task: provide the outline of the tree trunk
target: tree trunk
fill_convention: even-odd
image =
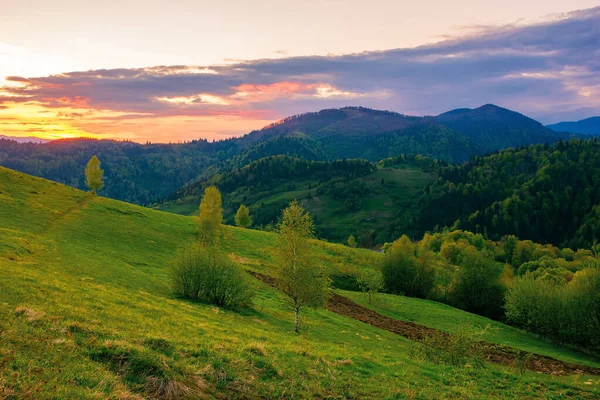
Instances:
[[[295,309],[295,332],[298,333],[299,333],[299,311],[300,307],[296,306]]]

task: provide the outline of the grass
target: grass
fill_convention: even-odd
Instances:
[[[565,347],[557,346],[533,334],[528,334],[521,330],[481,316],[460,310],[439,302],[408,297],[385,294],[376,294],[373,303],[369,304],[367,295],[363,293],[340,290],[339,294],[349,298],[361,305],[391,318],[408,321],[454,334],[459,333],[461,326],[470,326],[482,331],[487,327],[489,327],[481,337],[484,341],[503,345],[517,349],[547,356],[571,363],[600,367],[600,363],[598,359]]]
[[[493,398],[597,398],[600,393],[599,377],[583,376],[549,376],[527,373],[522,376],[509,367],[490,365],[485,369],[455,368],[421,362],[410,358],[411,341],[325,310],[304,312],[302,334],[293,334],[293,316],[281,294],[258,281],[252,281],[258,293],[252,309],[241,313],[228,312],[210,305],[187,302],[171,296],[167,266],[177,248],[195,239],[196,227],[193,218],[156,211],[85,193],[0,167],[0,367],[0,399],[65,399],[69,398],[104,399],[171,398],[444,398],[482,399]],[[227,227],[223,247],[249,269],[268,271],[276,261],[272,256],[273,234]],[[321,261],[335,272],[370,266],[377,254],[316,241]],[[440,308],[440,319],[453,310]]]
[[[263,204],[267,205],[281,201],[301,200],[302,204],[318,222],[318,226],[328,240],[341,243],[345,243],[351,234],[356,236],[362,231],[374,230],[379,233],[378,243],[389,239],[389,221],[401,210],[410,215],[414,196],[435,179],[434,175],[411,166],[399,166],[392,168],[380,167],[374,172],[360,179],[371,188],[371,193],[364,197],[362,206],[358,210],[350,212],[344,209],[344,201],[335,199],[330,195],[315,195],[319,181],[313,180],[282,181],[275,180],[269,189],[260,193],[250,193],[244,188],[223,196],[234,204],[246,203],[250,207],[252,212],[256,211],[254,206]],[[160,210],[185,215],[197,215],[199,199],[191,197],[164,203],[159,206]],[[232,221],[237,209],[225,208],[225,217]]]

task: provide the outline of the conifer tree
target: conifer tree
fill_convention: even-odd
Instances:
[[[102,179],[104,171],[100,167],[100,161],[95,154],[89,161],[86,166],[85,170],[86,182],[87,187],[95,194],[104,187],[104,183]]]

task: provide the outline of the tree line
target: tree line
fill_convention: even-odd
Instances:
[[[548,244],[544,245],[510,235],[495,241],[487,239],[481,234],[458,230],[446,230],[439,233],[424,235],[420,241],[414,243],[405,235],[393,242],[385,245],[385,254],[380,264],[368,271],[359,272],[356,277],[357,286],[371,295],[379,291],[439,301],[464,310],[499,320],[541,335],[557,343],[572,345],[590,352],[600,352],[600,341],[598,335],[600,331],[600,246],[574,251],[569,248],[559,248]]]
[[[419,201],[422,207],[415,223],[418,231],[423,232],[437,227],[452,227],[485,234],[496,240],[505,235],[513,234],[519,237],[542,243],[550,243],[574,249],[591,247],[595,241],[600,240],[600,145],[596,139],[585,140],[573,139],[567,142],[562,140],[554,145],[534,145],[518,149],[509,149],[487,156],[474,158],[468,163],[441,169],[439,179],[425,190]]]

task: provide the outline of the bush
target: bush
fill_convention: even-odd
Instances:
[[[537,333],[549,338],[552,333],[557,327],[556,318],[558,313],[557,308],[556,293],[555,283],[547,280],[536,280],[529,274],[516,281],[513,287],[508,290],[505,296],[505,314],[508,322],[529,332]]]
[[[417,258],[414,253],[414,248],[408,237],[404,235],[394,242],[387,251],[381,269],[385,286],[388,292],[396,294],[402,294],[414,297],[427,298],[431,292],[435,285],[435,269],[433,266],[434,258],[432,252],[426,251]]]
[[[473,367],[483,368],[485,365],[485,356],[480,338],[488,331],[489,325],[482,330],[476,330],[473,326],[460,325],[457,334],[450,334],[440,331],[434,331],[415,344],[411,349],[411,357],[436,364],[444,364],[456,367],[463,367],[469,365]]]
[[[454,299],[458,307],[467,311],[493,318],[498,318],[502,315],[503,309],[502,310],[504,290],[502,286],[499,282],[503,269],[501,265],[487,258],[482,254],[473,246],[469,246],[463,250],[462,257],[453,293]]]
[[[587,269],[577,273],[570,284],[558,284],[550,280],[542,278],[535,279],[534,273],[530,273],[517,280],[515,284],[506,294],[506,316],[509,323],[543,336],[557,343],[572,345],[591,351],[597,351],[600,347],[600,339],[598,335],[600,328],[600,269]]]
[[[193,245],[180,250],[177,254],[171,266],[172,285],[175,293],[179,296],[186,298],[205,302],[232,309],[236,309],[250,305],[252,294],[244,270],[216,248]]]

